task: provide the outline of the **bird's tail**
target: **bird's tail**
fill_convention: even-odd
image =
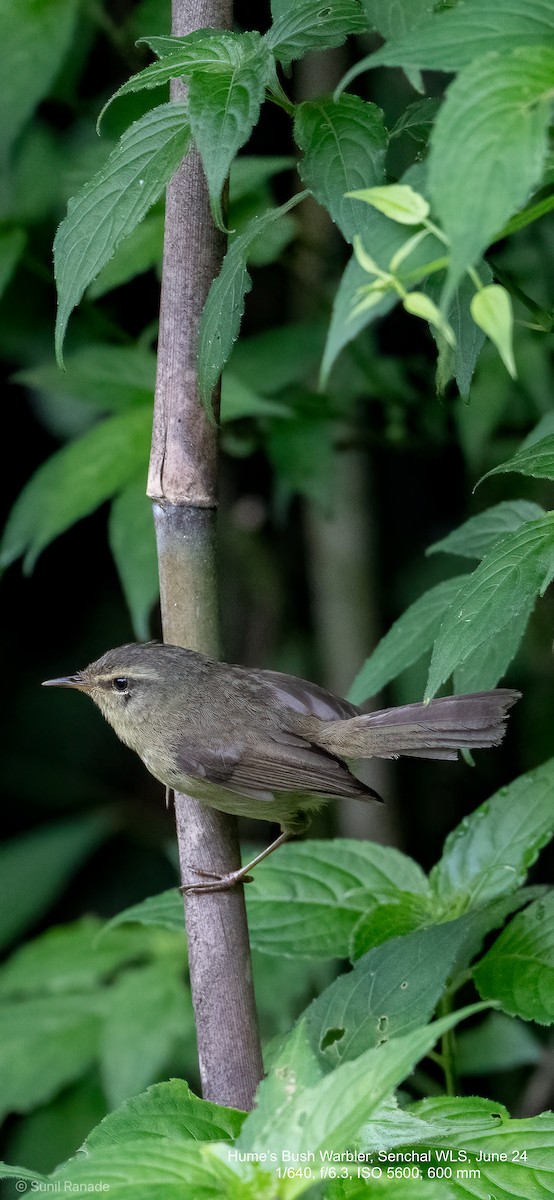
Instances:
[[[316,742],[331,753],[343,758],[393,758],[400,755],[436,759],[456,759],[459,750],[491,747],[499,744],[504,736],[508,709],[520,698],[520,692],[508,689],[497,689],[473,694],[444,697],[425,703],[418,703],[382,710],[345,719],[320,723]]]

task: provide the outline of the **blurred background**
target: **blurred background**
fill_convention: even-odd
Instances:
[[[549,483],[510,476],[496,477],[471,494],[479,475],[512,452],[552,406],[551,348],[543,334],[519,324],[514,338],[519,380],[512,382],[490,344],[481,355],[467,405],[451,384],[440,398],[435,387],[436,348],[425,326],[397,309],[344,350],[325,393],[317,392],[318,369],[335,290],[348,250],[324,211],[308,202],[275,225],[271,240],[255,248],[242,335],[230,367],[249,390],[249,406],[229,391],[221,437],[220,587],[224,658],[304,675],[344,695],[367,655],[406,606],[434,583],[467,569],[467,561],[425,552],[427,547],[480,509],[514,496],[548,504]],[[3,574],[3,792],[0,939],[7,956],[25,940],[89,915],[105,918],[177,882],[173,819],[159,787],[83,696],[41,691],[40,680],[75,671],[112,646],[143,636],[160,636],[157,607],[133,625],[108,540],[109,505],[103,505],[46,547],[29,575],[16,563]],[[61,382],[52,365],[55,300],[51,243],[68,199],[99,167],[126,126],[166,93],[125,96],[107,112],[101,139],[94,130],[99,109],[119,83],[151,60],[136,38],[170,31],[165,0],[91,2],[82,4],[55,75],[22,128],[11,129],[9,97],[0,112],[8,141],[0,197],[2,231],[23,230],[24,238],[0,302],[0,339],[6,424],[2,502],[5,517],[32,474],[55,450],[97,423],[103,407],[86,383]],[[553,595],[542,599],[506,683],[523,691],[502,750],[478,757],[476,767],[405,760],[367,774],[388,802],[385,811],[331,807],[317,818],[316,835],[375,837],[397,846],[428,868],[438,859],[445,835],[492,792],[549,756],[554,722],[551,647]],[[127,352],[134,371],[144,361],[143,391],[151,394],[164,208],[158,204],[127,258],[115,258],[86,296],[71,322],[66,354],[96,352],[107,345]],[[45,1169],[70,1153],[106,1108],[106,1095],[93,1062],[85,1058],[79,1077],[61,1079],[28,1115],[8,1117],[1,1157]],[[236,171],[231,182],[231,226],[238,230],[256,212],[284,201],[298,187],[288,117],[268,103],[245,155],[272,162]],[[553,222],[539,221],[490,254],[494,269],[505,284],[517,278],[516,317],[529,320],[529,303],[548,308]],[[279,1033],[325,978],[326,967],[307,963],[277,1012],[272,998],[278,964],[267,958],[256,970],[265,1032]],[[286,84],[295,101],[331,91],[352,60],[348,47],[301,61]],[[400,72],[378,70],[357,79],[360,94],[382,106],[389,129],[416,94]],[[375,706],[420,699],[429,663],[421,661],[391,684]],[[386,164],[393,179],[425,153],[425,130],[397,136]],[[520,1060],[496,1075],[492,1094],[510,1103],[535,1052],[529,1045]],[[159,1078],[172,1069],[195,1082],[192,1036],[168,1054]],[[266,841],[267,827],[251,824],[242,831],[247,842]],[[251,28],[251,5],[237,2],[237,27]],[[428,94],[440,97],[444,76],[427,76]],[[261,32],[269,24],[269,4],[255,5]],[[548,877],[548,861],[543,857],[534,880]],[[144,552],[152,570],[151,543]]]

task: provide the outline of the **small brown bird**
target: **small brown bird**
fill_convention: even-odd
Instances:
[[[285,841],[306,828],[312,811],[331,798],[381,799],[374,791],[352,774],[345,760],[406,756],[439,759],[456,759],[458,750],[497,746],[504,735],[507,710],[520,698],[518,691],[503,689],[438,699],[364,714],[354,705],[303,679],[273,671],[249,669],[213,661],[193,651],[176,646],[152,643],[126,645],[109,651],[76,675],[45,681],[45,685],[75,688],[89,694],[122,741],[138,753],[150,772],[168,788],[193,796],[202,803],[232,814],[280,822],[282,834],[247,866],[228,875],[213,877],[186,890],[218,891],[245,880],[249,870]]]

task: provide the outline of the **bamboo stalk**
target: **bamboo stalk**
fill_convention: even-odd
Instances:
[[[168,186],[167,198],[156,391],[148,495],[152,498],[157,541],[164,640],[217,656],[219,649],[215,556],[217,485],[217,432],[202,408],[197,389],[196,358],[199,319],[209,287],[220,266],[225,246],[211,219],[205,179],[198,155],[191,151]],[[191,985],[196,1019],[202,1092],[206,1099],[249,1110],[263,1070],[256,1015],[244,895],[241,887],[222,893],[189,895],[185,902]],[[194,867],[223,875],[241,865],[236,818],[204,807],[190,797],[175,794],[175,806],[182,884],[199,882]],[[232,20],[232,0],[173,0],[172,32],[180,37],[200,27],[230,28]],[[183,84],[175,80],[171,96],[183,99]]]

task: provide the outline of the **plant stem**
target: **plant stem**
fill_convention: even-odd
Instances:
[[[449,1030],[442,1035],[441,1044],[441,1049],[440,1060],[444,1071],[445,1083],[445,1090],[447,1095],[452,1096],[456,1095],[457,1087],[457,1083],[455,1069],[455,1036],[453,1030]],[[445,994],[442,998],[439,1008],[441,1017],[448,1015],[452,1010],[451,998]]]
[[[198,326],[205,299],[224,252],[224,241],[212,223],[204,174],[198,155],[191,151],[168,186],[167,197],[156,394],[148,492],[153,501],[158,553],[163,634],[165,640],[217,656],[219,648],[215,555],[217,460],[217,430],[203,409],[198,394],[196,364]],[[204,1098],[245,1109],[250,1108],[263,1070],[256,1016],[243,887],[224,892],[187,895],[185,903],[191,985],[196,1020],[202,1089]],[[199,882],[195,868],[223,875],[241,865],[236,819],[203,806],[188,796],[174,795],[182,883]],[[233,0],[173,0],[172,32],[180,37],[200,27],[231,28]],[[177,80],[172,85],[172,97],[183,99],[183,85]]]

